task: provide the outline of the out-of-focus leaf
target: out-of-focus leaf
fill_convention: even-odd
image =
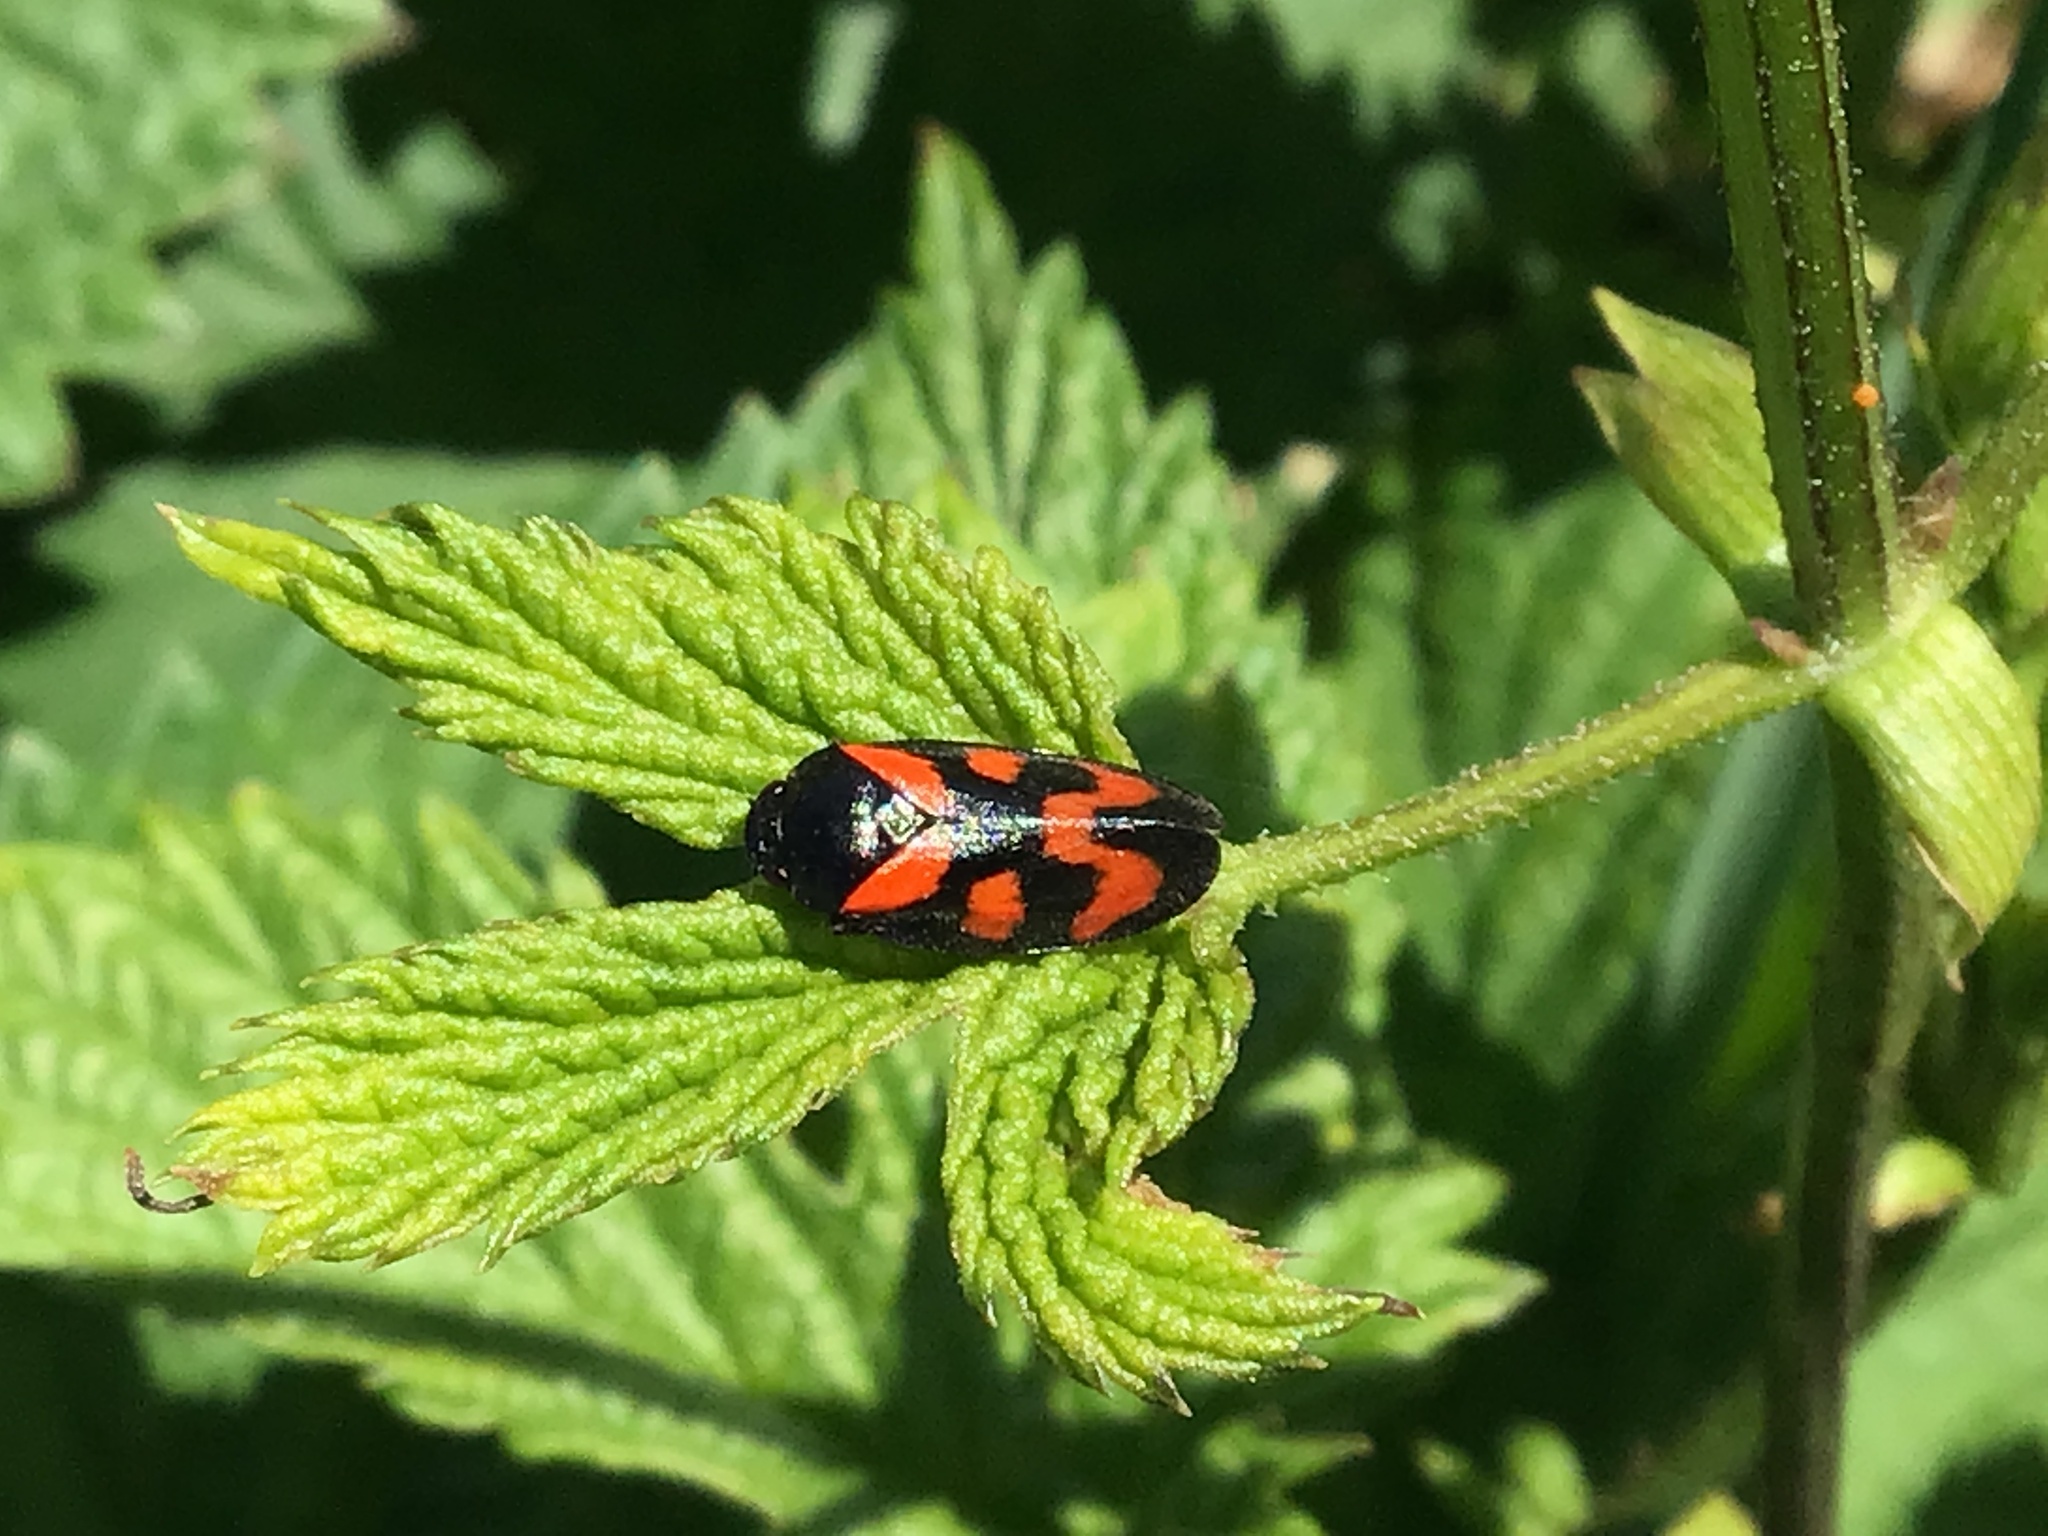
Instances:
[[[1507,1192],[1503,1179],[1494,1171],[1468,1161],[1432,1156],[1411,1167],[1359,1176],[1291,1224],[1280,1240],[1301,1255],[1301,1273],[1322,1278],[1345,1275],[1348,1283],[1383,1290],[1417,1306],[1423,1317],[1373,1324],[1328,1341],[1323,1350],[1336,1363],[1390,1358],[1423,1359],[1460,1334],[1492,1326],[1542,1290],[1542,1278],[1528,1269],[1458,1246],[1493,1215]]]
[[[1737,620],[1728,594],[1706,563],[1617,476],[1595,480],[1512,524],[1497,515],[1489,477],[1472,472],[1446,489],[1452,504],[1438,525],[1418,536],[1420,603],[1435,663],[1422,688],[1433,777],[1513,753],[1641,692],[1724,645]],[[1469,997],[1485,1034],[1522,1056],[1543,1081],[1569,1082],[1629,991],[1693,824],[1705,770],[1702,754],[1690,754],[1650,775],[1616,781],[1594,799],[1547,811],[1530,826],[1460,846],[1414,876],[1433,885],[1410,909],[1426,954],[1444,983]]]
[[[2048,1443],[2048,1331],[2026,1325],[2048,1306],[2048,1163],[2040,1163],[2011,1196],[1978,1196],[1913,1281],[1912,1289],[1858,1348],[1852,1371],[1844,1441],[1841,1528],[1846,1536],[1892,1536],[1913,1530],[1913,1511],[1943,1476],[2007,1445]]]
[[[1594,3],[1579,13],[1564,41],[1564,70],[1586,105],[1617,142],[1641,158],[1654,152],[1656,131],[1672,98],[1672,83],[1635,12],[1617,3]]]
[[[1587,1529],[1593,1521],[1593,1492],[1576,1450],[1560,1430],[1547,1423],[1524,1423],[1513,1425],[1503,1436],[1497,1473],[1484,1469],[1465,1451],[1439,1440],[1425,1439],[1416,1446],[1417,1468],[1474,1536],[1566,1536]]]
[[[1219,29],[1237,24],[1247,14],[1258,17],[1274,34],[1294,71],[1308,81],[1337,75],[1349,86],[1361,125],[1370,135],[1381,136],[1403,119],[1433,117],[1455,89],[1480,64],[1482,56],[1467,0],[1415,5],[1399,0],[1196,0],[1193,11],[1204,25]]]
[[[1886,1231],[1943,1214],[1965,1200],[1975,1188],[1968,1160],[1955,1148],[1937,1138],[1920,1136],[1900,1139],[1887,1148],[1872,1184],[1869,1203],[1871,1225],[1875,1230]]]
[[[1702,1497],[1662,1532],[1660,1536],[1758,1536],[1758,1526],[1746,1510],[1730,1494],[1717,1490]]]
[[[146,0],[10,0],[0,11],[0,156],[0,284],[9,298],[0,312],[0,505],[50,490],[69,472],[69,428],[57,391],[61,378],[99,370],[119,349],[145,346],[174,322],[154,247],[279,170],[263,92],[273,82],[320,76],[385,35],[392,15],[381,0],[283,0],[257,7],[221,0],[171,8]]]
[[[804,101],[806,131],[813,145],[827,156],[842,156],[852,149],[861,139],[887,57],[903,19],[900,5],[890,0],[833,0],[818,14],[809,82]]]
[[[1999,414],[2027,369],[2048,357],[2048,129],[2037,129],[2002,185],[1984,204],[1986,213],[1934,325],[1930,339],[1947,417],[1965,445],[1972,444]]]
[[[276,107],[288,168],[268,198],[239,208],[202,244],[174,261],[147,335],[112,341],[95,349],[79,371],[123,384],[151,398],[176,428],[200,421],[220,390],[285,360],[368,337],[374,320],[349,279],[431,259],[445,253],[457,222],[490,208],[503,193],[496,174],[452,123],[432,123],[409,134],[377,174],[362,166],[350,142],[337,89],[327,83],[287,91]]]

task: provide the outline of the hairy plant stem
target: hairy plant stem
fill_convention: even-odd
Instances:
[[[1767,1380],[1762,1522],[1769,1536],[1819,1536],[1834,1531],[1847,1368],[1866,1288],[1869,1253],[1867,1193],[1888,1135],[1900,1078],[1933,982],[1938,891],[1855,743],[1831,723],[1827,731],[1838,881],[1836,924],[1817,979],[1805,1071],[1806,1103],[1790,1137],[1787,1208]]]
[[[1887,628],[1898,536],[1894,491],[1884,435],[1885,412],[1871,391],[1878,376],[1859,224],[1855,215],[1835,30],[1829,0],[1699,0],[1710,88],[1720,134],[1731,226],[1769,458],[1798,594],[1820,638],[1854,643],[1878,638]]]
[[[1198,957],[1221,959],[1249,912],[1294,892],[1348,878],[1526,817],[1544,804],[1575,796],[1678,750],[1817,695],[1828,678],[1825,666],[1792,667],[1716,662],[1699,668],[1569,733],[1369,816],[1230,847],[1222,872],[1191,919],[1191,939]]]
[[[1710,90],[1720,134],[1733,240],[1773,478],[1800,597],[1822,650],[1871,642],[1892,619],[1898,536],[1892,473],[1886,449],[1846,129],[1835,25],[1829,0],[1699,0]],[[1834,919],[1813,1002],[1805,1106],[1792,1135],[1789,1206],[1770,1343],[1761,1515],[1766,1536],[1831,1536],[1835,1530],[1845,1380],[1868,1263],[1867,1188],[1896,1093],[1898,1070],[1923,1008],[1934,967],[1930,883],[1906,831],[1854,744],[1831,725],[1828,749],[1837,872]]]

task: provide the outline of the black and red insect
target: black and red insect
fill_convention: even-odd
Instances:
[[[1220,860],[1221,817],[1206,800],[1156,778],[1089,759],[975,743],[911,740],[833,744],[813,753],[757,796],[747,818],[745,844],[756,872],[830,918],[835,931],[866,934],[911,947],[976,954],[1031,952],[1112,940],[1159,925],[1188,908],[1212,883]]]

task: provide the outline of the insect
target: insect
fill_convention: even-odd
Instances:
[[[910,947],[974,954],[1031,952],[1112,940],[1158,925],[1187,909],[1209,887],[1219,867],[1221,816],[1206,800],[1159,779],[1089,759],[975,743],[909,740],[831,745],[812,753],[755,798],[746,822],[745,845],[756,872],[830,918],[835,932],[867,934]]]

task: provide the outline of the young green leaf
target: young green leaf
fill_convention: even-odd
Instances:
[[[2031,703],[1983,631],[1961,607],[1945,602],[1932,608],[1912,629],[1845,671],[1823,694],[1826,709],[1859,741],[1880,782],[1906,815],[1925,861],[1945,891],[1981,934],[2010,899],[2038,830],[2041,811],[2041,767],[2038,726]]]
[[[1184,1409],[1173,1379],[1178,1370],[1248,1378],[1272,1366],[1314,1363],[1300,1351],[1305,1337],[1336,1331],[1380,1308],[1385,1298],[1318,1288],[1280,1274],[1278,1253],[1252,1245],[1249,1235],[1168,1198],[1137,1170],[1141,1160],[1180,1136],[1227,1076],[1250,1009],[1250,979],[1241,971],[1204,973],[1186,956],[1184,939],[1173,955],[1133,948],[1103,958],[1063,952],[1008,971],[960,1026],[949,1098],[943,1177],[951,1208],[951,1240],[968,1292],[988,1308],[999,1295],[1019,1305],[1044,1344],[1081,1378]]]
[[[527,777],[597,794],[681,841],[707,847],[731,843],[757,790],[828,739],[976,738],[1128,762],[1108,681],[1082,643],[1062,627],[1045,593],[1022,586],[992,550],[963,567],[910,510],[857,498],[847,507],[851,543],[815,533],[773,504],[731,499],[658,525],[670,546],[603,550],[576,529],[536,518],[509,533],[474,524],[444,508],[415,504],[374,522],[321,513],[319,521],[357,546],[342,554],[292,534],[167,512],[194,563],[254,596],[290,607],[319,632],[417,690],[411,713],[440,737],[500,752]]]
[[[1639,371],[1633,376],[1581,369],[1574,378],[1614,451],[1643,492],[1723,573],[1747,612],[1791,628],[1799,622],[1785,542],[1774,498],[1748,353],[1718,336],[1636,307],[1610,292],[1598,291],[1594,296],[1603,321]]]
[[[942,969],[925,955],[833,939],[816,920],[746,894],[724,893],[697,904],[657,903],[541,918],[334,968],[327,978],[354,995],[268,1017],[281,1038],[236,1063],[235,1071],[275,1074],[274,1080],[230,1093],[187,1122],[196,1139],[177,1172],[220,1200],[274,1212],[257,1253],[259,1271],[303,1258],[395,1260],[484,1225],[490,1255],[640,1183],[665,1182],[779,1133],[840,1090],[875,1054],[931,1020],[974,1004],[986,978],[972,967],[920,985]]]

